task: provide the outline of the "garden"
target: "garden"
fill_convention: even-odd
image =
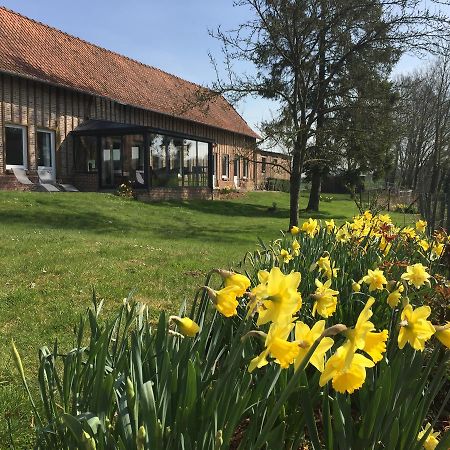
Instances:
[[[348,196],[333,195],[316,218],[302,217],[299,226],[283,232],[288,214],[288,194],[255,192],[228,201],[143,204],[111,195],[87,194],[49,198],[33,194],[2,193],[3,280],[1,328],[2,348],[0,373],[1,445],[6,448],[197,449],[307,449],[390,448],[394,449],[449,448],[449,305],[450,291],[446,247],[449,237],[442,231],[427,230],[427,223],[414,215],[360,212]]]

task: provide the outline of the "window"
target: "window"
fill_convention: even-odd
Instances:
[[[152,170],[151,178],[153,187],[159,187],[166,186],[171,187],[184,186],[188,187],[209,186],[209,145],[208,143],[159,135],[150,135],[150,154]]]
[[[278,162],[276,158],[274,159],[273,160],[273,164],[275,167],[278,163]]]
[[[249,176],[249,160],[248,158],[244,158],[243,161],[243,176],[244,178],[248,178]]]
[[[228,154],[224,154],[223,156],[222,154],[222,178],[228,178],[229,174],[229,156]]]
[[[52,168],[54,164],[54,133],[50,131],[41,130],[37,130],[36,135],[36,149],[38,162],[38,166],[44,168]]]
[[[240,159],[237,155],[234,160],[234,176],[238,177],[239,179],[240,175]]]
[[[91,172],[98,172],[97,163],[97,137],[93,136],[75,136],[75,143],[74,166],[76,171],[80,173]]]
[[[17,168],[27,168],[27,154],[26,131],[26,127],[11,125],[5,125],[5,142],[6,164],[6,169]]]
[[[266,157],[262,157],[261,160],[261,172],[264,173],[266,172]]]

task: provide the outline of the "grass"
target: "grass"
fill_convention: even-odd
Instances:
[[[30,448],[32,440],[30,406],[20,385],[10,354],[10,342],[13,337],[23,358],[28,377],[33,385],[39,346],[51,345],[56,337],[67,350],[73,345],[73,327],[80,313],[89,306],[93,288],[105,301],[106,309],[113,310],[133,289],[135,298],[150,305],[156,317],[161,308],[174,311],[182,301],[191,299],[207,272],[214,267],[235,267],[247,251],[255,249],[258,236],[266,241],[276,238],[279,230],[288,228],[288,194],[273,192],[253,192],[232,201],[198,201],[145,204],[106,194],[57,194],[0,192],[0,449],[9,448],[8,421],[16,440],[16,448]],[[320,219],[336,218],[340,223],[358,212],[349,196],[335,196],[333,202],[321,204]],[[401,224],[412,217],[393,213],[394,220]],[[274,213],[268,210],[274,202],[278,205]]]

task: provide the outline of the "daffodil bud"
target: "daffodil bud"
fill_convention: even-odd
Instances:
[[[188,337],[193,337],[199,332],[200,328],[193,320],[187,317],[182,318],[178,316],[169,316],[169,322],[174,322],[177,326],[181,334]]]
[[[215,437],[215,445],[214,449],[217,450],[218,450],[222,447],[223,443],[223,434],[222,430],[218,430]]]
[[[145,443],[146,439],[146,430],[144,426],[145,425],[141,425],[138,430],[137,436],[136,439],[136,444],[137,450],[144,450]]]
[[[352,283],[352,291],[356,293],[361,291],[361,285],[358,283],[354,281]]]
[[[134,385],[132,381],[129,377],[127,377],[126,382],[126,391],[129,407],[131,409],[135,408],[134,407],[135,401],[135,394]]]
[[[320,338],[328,337],[332,337],[347,330],[347,327],[343,324],[336,324],[332,326],[326,329],[325,329]]]

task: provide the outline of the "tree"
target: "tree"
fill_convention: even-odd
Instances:
[[[411,48],[424,49],[430,46],[439,47],[438,37],[445,36],[447,19],[444,15],[420,8],[420,0],[239,0],[235,4],[249,8],[254,16],[234,30],[223,31],[219,28],[213,35],[222,42],[228,79],[218,79],[213,88],[227,96],[232,102],[248,95],[256,95],[278,101],[280,105],[279,114],[273,121],[271,129],[279,135],[280,140],[291,143],[292,165],[290,179],[290,227],[298,224],[299,193],[301,177],[308,154],[315,160],[323,159],[322,155],[324,135],[322,131],[328,117],[340,108],[339,99],[345,95],[343,82],[350,67],[358,58],[373,61],[380,59],[391,59],[391,63],[404,51]],[[254,69],[253,73],[237,74],[234,68],[235,61],[243,61],[251,64]]]

